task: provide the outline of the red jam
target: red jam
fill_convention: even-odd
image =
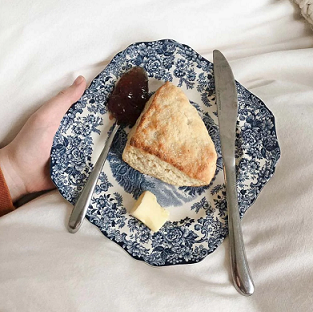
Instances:
[[[145,105],[149,98],[148,91],[148,79],[146,71],[140,67],[134,67],[127,72],[123,75],[121,77],[117,83],[108,101],[108,109],[119,124],[125,124],[133,126],[143,110]]]

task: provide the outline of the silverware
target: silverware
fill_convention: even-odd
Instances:
[[[82,192],[79,197],[72,211],[68,224],[68,231],[71,233],[76,233],[80,228],[85,216],[93,194],[94,190],[103,167],[107,157],[108,153],[113,141],[115,135],[119,128],[119,124],[115,123],[112,131],[106,142],[102,151],[84,187]]]
[[[112,131],[106,142],[104,147],[88,179],[86,184],[83,189],[73,210],[69,220],[68,227],[69,232],[76,233],[79,229],[85,216],[100,174],[106,159],[114,137],[119,128],[119,124],[133,126],[140,115],[149,97],[148,94],[148,77],[146,72],[142,67],[135,66],[122,75],[118,81],[107,103],[107,108],[116,121]]]
[[[218,111],[218,115],[220,136],[222,155],[224,167],[224,176],[226,188],[226,196],[228,212],[229,241],[231,264],[231,270],[235,288],[240,294],[248,296],[252,295],[254,291],[254,285],[246,257],[243,239],[239,214],[236,181],[235,158],[235,150],[236,128],[238,109],[237,92],[234,77],[231,69],[226,59],[220,51],[214,49],[213,53],[214,73],[216,96]]]

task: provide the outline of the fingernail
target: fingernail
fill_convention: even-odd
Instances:
[[[80,75],[80,76],[77,77],[74,82],[73,85],[79,85],[84,81],[84,77]]]

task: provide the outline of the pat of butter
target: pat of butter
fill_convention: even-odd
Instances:
[[[164,224],[168,220],[169,216],[169,212],[158,204],[157,200],[155,195],[149,191],[144,191],[140,196],[136,202],[133,208],[130,212],[131,215],[138,219],[151,229],[152,231],[157,232]]]

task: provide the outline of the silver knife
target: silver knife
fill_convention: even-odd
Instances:
[[[218,114],[220,137],[222,154],[224,169],[224,176],[226,188],[226,197],[228,212],[229,242],[231,263],[231,270],[235,288],[240,294],[248,296],[252,295],[254,291],[254,285],[246,257],[243,239],[239,214],[236,182],[235,159],[235,150],[236,126],[238,111],[238,104],[236,86],[233,74],[231,68],[223,54],[217,50],[213,50],[214,73],[216,96],[216,101],[218,109]]]
[[[116,123],[115,123],[112,131],[106,142],[102,151],[92,171],[89,176],[87,181],[73,209],[69,219],[68,226],[68,231],[71,233],[76,233],[80,228],[85,217],[93,195],[95,188],[101,172],[104,165],[112,143],[115,135],[118,130],[120,126]]]

